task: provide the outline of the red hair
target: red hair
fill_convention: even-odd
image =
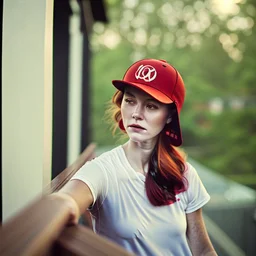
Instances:
[[[186,168],[185,161],[186,157],[183,151],[179,150],[170,144],[169,136],[165,135],[171,128],[171,123],[166,125],[162,132],[159,134],[159,138],[151,155],[148,172],[146,176],[145,185],[146,193],[149,200],[152,205],[157,206],[168,205],[176,202],[176,195],[186,190],[187,188],[187,181],[184,175]],[[121,110],[120,110],[123,97],[123,92],[117,91],[113,96],[109,106],[106,112],[109,123],[115,121],[113,128],[113,135],[118,127],[121,127],[122,121]],[[170,111],[177,111],[174,104],[170,104]],[[122,128],[121,130],[125,132]]]
[[[109,103],[107,109],[105,113],[106,122],[110,124],[113,131],[113,135],[114,135],[118,127],[122,117],[121,116],[121,105],[123,97],[123,92],[122,92],[118,90],[113,96],[112,99]],[[113,123],[113,118],[115,122]],[[124,132],[124,130],[122,130],[120,131]]]
[[[171,204],[177,201],[176,199],[176,195],[186,190],[187,188],[187,181],[184,176],[185,168],[186,168],[185,161],[185,154],[170,144],[168,140],[165,129],[160,133],[157,143],[153,152],[152,153],[149,165],[149,170],[146,176],[145,187],[147,196],[152,205],[156,206],[167,205]]]

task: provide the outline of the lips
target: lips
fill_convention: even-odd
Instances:
[[[141,126],[137,124],[133,124],[128,126],[129,127],[139,129],[140,129],[147,130]]]

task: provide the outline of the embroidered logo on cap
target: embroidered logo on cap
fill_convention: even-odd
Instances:
[[[154,80],[156,78],[157,74],[156,70],[153,66],[149,65],[140,65],[135,74],[136,79],[142,79],[146,82],[150,82]]]

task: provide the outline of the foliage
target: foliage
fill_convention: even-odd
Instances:
[[[256,148],[256,113],[255,109],[256,85],[256,63],[255,59],[256,49],[256,36],[254,23],[256,10],[254,1],[245,0],[227,1],[216,0],[200,1],[187,0],[183,1],[116,0],[108,0],[108,14],[110,22],[107,26],[96,22],[91,40],[93,53],[92,82],[93,105],[92,110],[92,124],[93,138],[100,146],[111,145],[117,143],[117,138],[112,138],[111,132],[103,120],[105,103],[110,100],[115,90],[111,84],[111,80],[121,78],[129,65],[137,59],[147,57],[165,59],[176,67],[183,76],[187,90],[185,104],[180,117],[183,131],[184,146],[195,146],[200,148],[200,154],[191,155],[209,167],[224,174],[243,174],[256,173],[256,159],[254,155]],[[220,102],[221,109],[217,112],[210,109],[209,106],[216,101]],[[229,9],[225,9],[224,1],[234,3]]]
[[[207,136],[204,137],[203,142],[204,147],[200,159],[203,163],[209,166],[225,175],[232,174],[250,174],[255,173],[255,168],[254,163],[256,144],[256,118],[252,118],[256,116],[256,109],[248,107],[237,111],[228,110],[217,116],[211,118],[212,125]]]

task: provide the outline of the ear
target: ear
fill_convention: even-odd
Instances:
[[[173,118],[169,117],[166,122],[168,124],[173,120],[171,119]]]

